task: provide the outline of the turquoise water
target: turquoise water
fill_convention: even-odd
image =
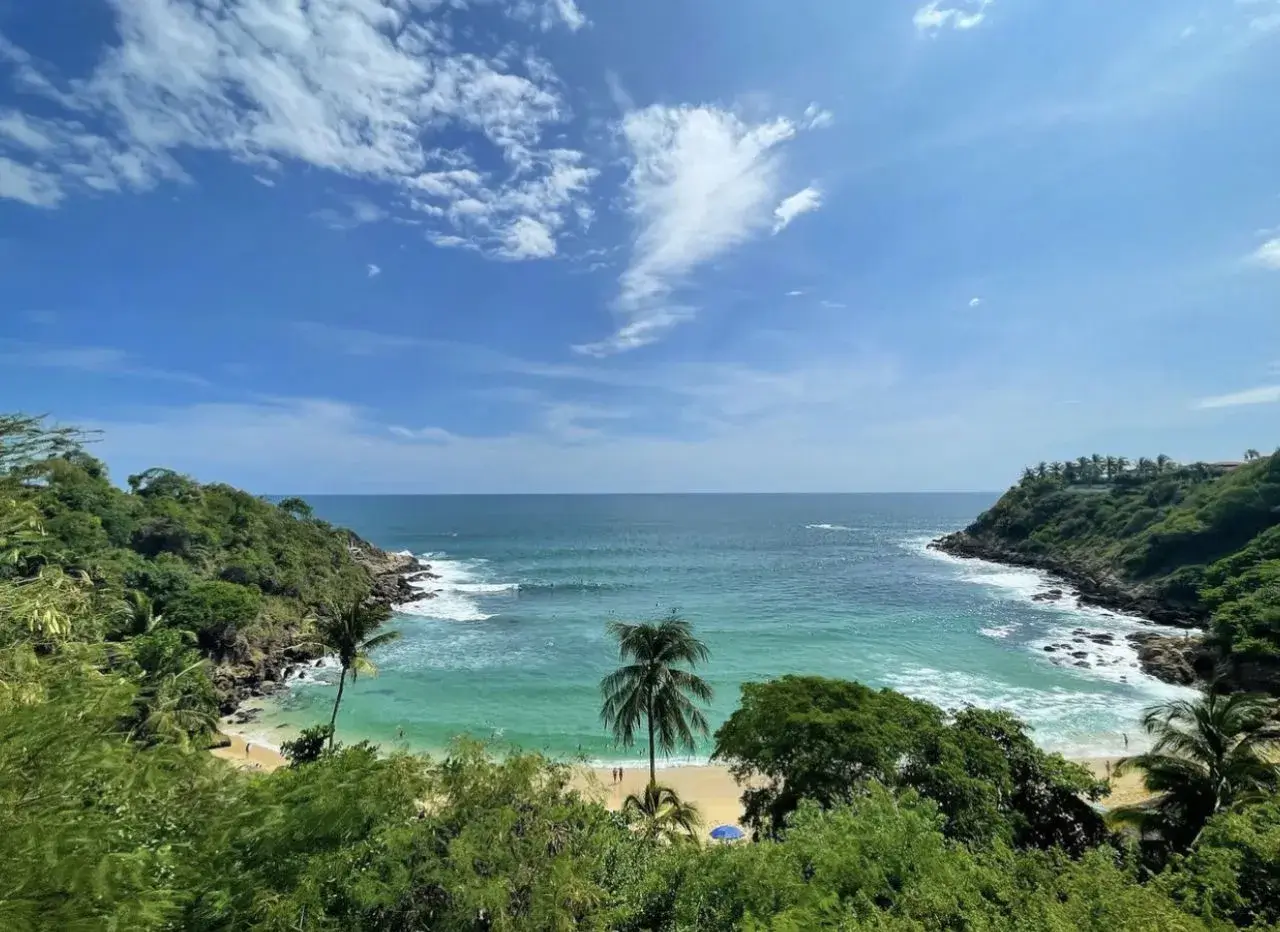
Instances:
[[[616,749],[598,721],[598,681],[616,659],[603,627],[608,619],[647,619],[678,608],[713,652],[705,674],[717,691],[709,716],[716,725],[735,708],[740,683],[794,672],[840,677],[891,687],[952,709],[966,703],[1010,709],[1028,722],[1046,747],[1078,754],[1119,753],[1126,731],[1137,745],[1136,719],[1143,705],[1179,691],[1142,675],[1122,638],[1140,625],[1108,613],[1030,601],[1046,584],[1035,572],[948,558],[924,550],[927,539],[965,525],[994,499],[986,494],[909,495],[312,497],[318,516],[353,529],[386,549],[419,553],[438,575],[438,598],[406,606],[393,622],[404,636],[375,657],[381,672],[348,688],[339,720],[339,736],[434,751],[462,732],[518,747],[603,760],[637,759],[643,749]],[[324,668],[310,671],[264,713],[254,735],[270,744],[305,725],[328,719],[335,675]],[[1088,653],[1086,669],[1043,646],[1070,641],[1075,628],[1117,633],[1117,646],[1071,644]]]

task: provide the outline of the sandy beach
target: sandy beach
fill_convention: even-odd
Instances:
[[[742,789],[733,779],[726,767],[713,765],[669,767],[658,771],[659,782],[674,789],[684,799],[698,804],[706,831],[721,824],[739,824],[742,817],[741,797]],[[589,768],[582,766],[574,777],[573,786],[587,796],[600,802],[612,810],[619,810],[628,795],[642,793],[648,777],[646,768],[625,767],[621,781],[614,781],[611,767]],[[248,742],[241,735],[230,734],[231,745],[210,752],[242,770],[269,772],[288,763],[276,750],[265,745]],[[1148,796],[1142,785],[1141,773],[1135,770],[1112,782],[1112,793],[1099,802],[1107,808],[1138,802]],[[1091,758],[1078,760],[1098,776],[1106,778],[1118,758]]]

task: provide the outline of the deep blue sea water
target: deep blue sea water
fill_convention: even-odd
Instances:
[[[598,721],[598,682],[617,657],[604,631],[608,619],[648,619],[679,609],[713,652],[704,673],[717,690],[709,718],[718,725],[736,705],[740,684],[793,672],[847,678],[894,688],[952,709],[968,703],[1010,709],[1034,726],[1036,739],[1049,748],[1082,755],[1120,752],[1126,731],[1137,744],[1136,718],[1145,704],[1179,691],[1142,675],[1122,638],[1140,624],[1099,610],[1030,601],[1047,583],[1035,572],[949,558],[925,550],[927,539],[963,526],[995,499],[987,494],[873,495],[339,496],[310,498],[318,516],[353,529],[385,549],[418,553],[441,578],[428,584],[438,597],[404,607],[393,622],[404,636],[376,657],[381,674],[348,688],[339,721],[340,737],[436,751],[461,732],[523,748],[607,760],[635,759],[641,750],[616,749]],[[265,711],[256,735],[271,744],[304,725],[328,719],[335,675],[323,668],[311,671]],[[1086,651],[1088,668],[1044,645],[1071,641],[1076,628],[1117,633],[1117,647],[1073,643],[1071,650]]]

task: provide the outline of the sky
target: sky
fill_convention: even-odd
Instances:
[[[0,0],[0,405],[103,431],[94,447],[117,479],[157,464],[266,493],[1000,490],[1027,464],[1094,453],[1223,460],[1280,440],[1280,0],[863,0],[698,0]]]

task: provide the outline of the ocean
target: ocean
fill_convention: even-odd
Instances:
[[[895,689],[950,709],[970,704],[1007,709],[1028,723],[1041,746],[1076,756],[1102,756],[1141,746],[1137,720],[1144,705],[1189,691],[1144,676],[1123,636],[1149,626],[1107,611],[1031,600],[1051,585],[1039,572],[953,558],[926,549],[929,539],[964,526],[995,499],[991,494],[842,495],[395,496],[321,496],[308,499],[319,517],[352,528],[384,549],[416,553],[441,578],[425,583],[438,597],[403,606],[391,622],[403,636],[374,657],[380,672],[348,686],[339,718],[339,738],[435,752],[463,733],[489,740],[497,750],[514,747],[606,762],[640,760],[644,748],[616,748],[598,720],[598,682],[617,660],[605,622],[656,618],[674,610],[691,622],[712,653],[703,673],[716,689],[709,715],[714,728],[734,710],[742,683],[793,673],[845,678]],[[305,671],[283,695],[249,704],[263,710],[247,732],[273,746],[305,725],[328,720],[337,673],[326,665]],[[1079,632],[1115,634],[1113,645],[1095,643]],[[690,760],[704,762],[712,746],[708,740]]]

